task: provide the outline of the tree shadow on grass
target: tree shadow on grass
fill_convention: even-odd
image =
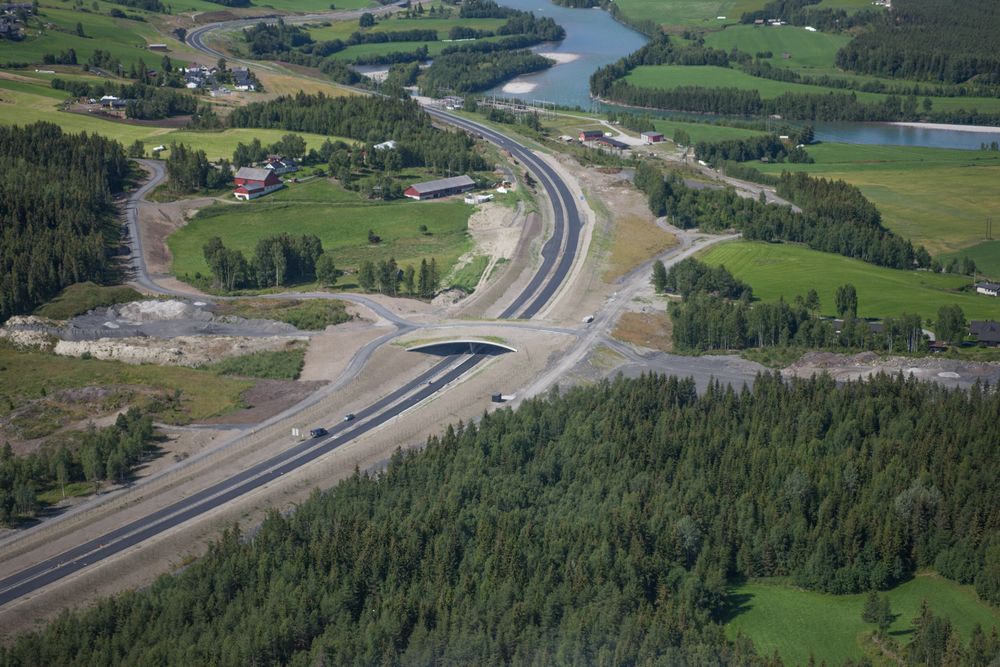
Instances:
[[[725,606],[719,618],[720,623],[727,624],[740,615],[750,611],[752,607],[751,601],[755,595],[748,593],[733,593],[727,596]]]

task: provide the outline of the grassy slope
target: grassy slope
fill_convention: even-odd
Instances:
[[[252,386],[252,382],[219,377],[212,373],[188,368],[147,364],[134,366],[115,361],[85,360],[38,352],[17,351],[5,346],[0,346],[0,398],[10,398],[16,406],[25,400],[39,397],[43,389],[51,396],[56,390],[92,386],[143,386],[181,392],[181,411],[157,415],[160,420],[182,423],[221,414],[239,405],[241,394]],[[7,411],[7,400],[0,400],[3,411]]]
[[[825,94],[832,92],[848,92],[826,87],[783,82],[754,77],[735,69],[709,66],[654,65],[638,67],[626,78],[631,84],[642,87],[668,89],[688,85],[707,87],[725,87],[749,90],[758,90],[763,99],[772,99],[784,93]],[[951,98],[933,97],[934,110],[976,109],[983,112],[1000,112],[1000,99],[971,97],[955,97]],[[875,93],[855,92],[857,99],[866,102],[882,102],[888,95]]]
[[[989,214],[1000,220],[1000,166],[1000,153],[915,147],[835,144],[821,144],[807,149],[816,162],[809,165],[754,165],[762,171],[776,173],[785,170],[799,170],[856,184],[877,205],[887,226],[916,243],[925,245],[932,254],[949,254],[972,246],[984,239],[984,220]],[[969,253],[986,272],[1000,278],[1000,244],[986,244]]]
[[[248,143],[256,137],[266,144],[275,142],[288,132],[283,130],[233,129],[217,132],[198,132],[121,123],[86,115],[58,111],[58,103],[66,97],[63,92],[51,89],[46,82],[35,85],[0,78],[0,103],[4,112],[0,115],[0,123],[24,125],[43,120],[60,125],[65,131],[98,133],[118,140],[126,146],[138,139],[146,145],[147,151],[160,144],[167,145],[172,141],[189,144],[205,151],[210,159],[230,158],[237,144],[241,142]],[[318,148],[327,137],[322,135],[305,133],[296,133],[305,138],[308,146]]]
[[[764,0],[674,0],[667,2],[660,0],[617,0],[617,4],[625,15],[634,20],[651,20],[664,25],[674,26],[715,27],[722,23],[715,18],[719,16],[725,16],[730,20],[737,20],[742,13],[760,7],[764,4]]]
[[[735,48],[751,54],[763,51],[771,51],[775,56],[768,61],[773,65],[805,70],[813,68],[827,68],[834,60],[837,51],[850,41],[850,36],[818,32],[810,32],[794,26],[770,27],[757,27],[749,25],[728,26],[721,31],[711,33],[705,37],[706,45],[728,51]],[[787,52],[792,58],[785,60],[781,55]]]
[[[733,600],[740,605],[740,610],[726,626],[731,637],[741,632],[752,639],[760,653],[768,655],[776,650],[788,664],[805,664],[812,653],[817,661],[826,660],[828,664],[840,664],[849,659],[863,656],[859,638],[875,629],[873,625],[862,622],[860,616],[865,594],[836,596],[797,589],[780,583],[766,580],[744,584],[733,591]],[[890,604],[896,619],[890,630],[898,642],[905,644],[912,620],[917,614],[922,600],[926,599],[935,614],[949,617],[967,641],[972,629],[977,622],[989,632],[990,627],[1000,628],[1000,612],[978,601],[971,587],[963,586],[934,575],[919,576],[889,592]]]
[[[173,270],[176,275],[208,273],[201,249],[210,237],[219,235],[227,246],[240,249],[250,256],[259,239],[281,232],[318,235],[327,251],[332,251],[336,265],[341,268],[355,268],[364,260],[378,261],[394,257],[398,263],[419,265],[421,258],[436,257],[441,275],[446,275],[458,257],[469,249],[471,244],[466,230],[472,208],[459,201],[369,203],[325,180],[316,180],[246,204],[212,207],[169,237],[168,242],[174,257]],[[384,241],[375,247],[367,243],[367,231],[373,229]],[[417,227],[426,223],[430,234],[422,235]],[[340,284],[351,283],[350,277],[345,277]]]
[[[158,68],[163,53],[149,52],[146,48],[147,43],[168,43],[179,48],[179,43],[158,33],[152,23],[112,18],[106,14],[111,8],[116,7],[130,14],[136,14],[151,18],[157,15],[105,2],[98,2],[98,12],[73,10],[56,5],[42,4],[41,22],[54,24],[55,28],[45,28],[41,35],[33,19],[26,37],[22,42],[0,41],[0,63],[13,62],[41,63],[44,53],[56,54],[71,47],[76,51],[79,64],[85,63],[95,49],[101,49],[109,52],[128,66],[142,59],[151,67]],[[85,37],[80,37],[75,33],[76,22],[82,23]],[[171,57],[177,58],[178,53],[170,53]]]
[[[1000,300],[955,291],[972,283],[969,277],[882,268],[857,260],[811,250],[798,245],[751,242],[734,242],[713,247],[704,254],[703,260],[712,265],[724,264],[735,276],[752,285],[755,296],[764,300],[792,299],[797,295],[804,295],[811,288],[816,289],[820,296],[823,315],[835,315],[835,290],[840,284],[851,283],[857,288],[860,316],[878,318],[916,312],[925,318],[936,319],[938,308],[948,304],[959,304],[969,319],[1000,319]]]
[[[91,282],[84,282],[71,285],[64,289],[60,295],[37,309],[34,314],[54,319],[68,319],[87,312],[95,308],[141,299],[142,295],[130,287],[122,285],[110,286],[101,286]]]

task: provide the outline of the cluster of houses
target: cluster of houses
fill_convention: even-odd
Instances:
[[[18,14],[25,15],[30,15],[32,12],[32,3],[8,3],[0,4],[0,39],[19,40],[23,37],[23,32],[19,22]]]
[[[187,89],[210,89],[214,91],[220,89],[217,81],[219,72],[218,68],[195,64],[182,69]],[[239,91],[256,91],[256,85],[247,68],[234,68],[230,70],[235,89]]]

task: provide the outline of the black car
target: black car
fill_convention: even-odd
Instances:
[[[328,431],[324,428],[315,428],[310,431],[310,438],[316,438],[324,436],[328,434]]]
[[[349,413],[344,417],[344,421],[351,421],[355,419],[355,415],[353,413]]]

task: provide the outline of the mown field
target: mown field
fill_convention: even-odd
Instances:
[[[981,269],[992,276],[1000,277],[1000,244],[976,245],[985,240],[985,220],[988,215],[1000,222],[1000,152],[939,149],[907,146],[883,146],[844,144],[820,144],[807,148],[816,164],[753,164],[763,172],[778,173],[784,170],[806,171],[812,174],[846,181],[858,186],[878,207],[887,226],[917,244],[924,244],[933,255],[950,256],[956,253],[973,257]]]
[[[422,258],[435,258],[442,276],[447,274],[460,256],[472,247],[466,225],[473,208],[458,200],[435,202],[396,201],[387,203],[369,202],[321,178],[245,204],[233,205],[216,205],[203,211],[187,225],[168,237],[168,244],[173,254],[173,273],[178,276],[209,273],[201,250],[210,237],[219,236],[227,247],[239,248],[250,258],[258,240],[282,232],[293,234],[314,234],[320,238],[325,250],[332,252],[336,266],[342,269],[356,269],[364,260],[379,261],[394,257],[400,265],[413,264],[418,267]],[[370,229],[383,239],[375,246],[367,243]],[[346,286],[354,283],[348,275],[340,283]],[[427,225],[428,234],[420,232],[420,225]]]
[[[752,639],[760,654],[769,655],[776,651],[789,664],[805,665],[812,655],[818,663],[823,660],[828,664],[841,664],[848,659],[858,659],[864,655],[862,641],[875,627],[860,620],[865,594],[836,596],[799,589],[778,581],[760,580],[738,586],[731,593],[730,602],[733,606],[726,630],[732,638],[741,633]],[[949,617],[966,641],[977,622],[989,633],[994,627],[1000,630],[1000,612],[979,601],[971,587],[957,584],[936,575],[918,576],[888,592],[891,609],[896,618],[889,630],[896,641],[905,644],[922,601],[926,599],[933,614]]]
[[[751,76],[739,70],[723,67],[703,66],[653,65],[636,67],[625,79],[635,86],[650,88],[670,89],[682,86],[721,87],[760,91],[761,99],[773,99],[785,93],[812,94],[825,94],[844,91],[828,87],[783,82]],[[976,97],[932,97],[933,110],[975,109],[983,112],[1000,112],[1000,99]],[[880,102],[889,96],[877,93],[856,92],[857,99],[864,102]]]
[[[143,141],[148,152],[157,145],[168,145],[172,141],[184,143],[206,151],[209,159],[230,158],[238,143],[249,143],[256,137],[266,144],[275,142],[288,132],[281,130],[243,128],[225,130],[220,132],[205,132],[121,123],[94,116],[59,111],[59,103],[66,97],[65,93],[50,88],[47,82],[41,82],[37,85],[0,78],[0,123],[22,125],[30,124],[39,121],[48,121],[59,125],[67,132],[87,132],[100,134],[116,139],[127,146],[136,140]],[[317,148],[328,138],[322,135],[305,133],[297,133],[305,139],[309,148]]]
[[[819,252],[797,245],[739,241],[716,246],[703,253],[702,260],[711,265],[725,265],[734,275],[752,286],[755,297],[770,302],[782,297],[789,301],[798,295],[804,296],[809,289],[816,289],[820,297],[822,315],[835,315],[835,292],[837,287],[846,283],[854,284],[858,295],[859,317],[877,318],[910,313],[920,314],[924,318],[936,319],[939,307],[951,304],[960,305],[968,319],[1000,319],[1000,300],[958,290],[971,284],[972,278],[965,276],[889,269],[833,254]]]
[[[742,13],[759,8],[765,4],[765,0],[676,0],[669,2],[658,0],[617,0],[620,10],[629,18],[635,20],[649,20],[668,26],[714,27],[723,24],[717,17],[724,16],[730,21],[738,20]]]
[[[45,4],[41,5],[40,16],[31,18],[25,39],[17,42],[0,39],[0,64],[11,62],[40,63],[46,53],[56,54],[70,48],[76,51],[78,61],[82,66],[96,49],[109,52],[128,66],[142,60],[150,67],[158,68],[164,53],[150,52],[146,47],[148,43],[167,43],[171,50],[168,54],[173,58],[183,60],[194,53],[174,39],[158,32],[151,22],[158,15],[99,0],[97,11],[93,11],[91,3],[87,3],[86,11]],[[114,18],[107,15],[112,7],[130,14],[146,17],[146,22]],[[83,38],[76,33],[76,25],[79,21],[84,31]],[[39,22],[52,25],[40,27]]]
[[[770,51],[774,54],[768,61],[775,66],[784,66],[796,69],[821,68],[831,67],[837,51],[851,40],[848,35],[806,31],[800,27],[791,26],[767,27],[748,25],[734,25],[705,36],[705,45],[728,51],[735,48],[753,55],[759,52]],[[790,54],[791,58],[786,59],[782,57],[784,53]]]
[[[313,40],[320,41],[337,39],[346,40],[352,33],[359,32],[364,34],[414,30],[436,30],[440,39],[447,39],[451,27],[459,26],[480,30],[495,30],[505,23],[505,19],[478,18],[474,19],[458,19],[457,11],[453,11],[453,18],[392,18],[380,20],[372,27],[360,29],[357,20],[332,22],[327,26],[310,26],[308,31]]]

